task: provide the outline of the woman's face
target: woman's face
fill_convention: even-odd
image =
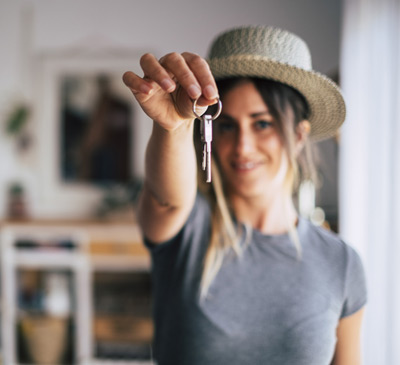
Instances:
[[[276,127],[276,122],[272,116],[258,91],[251,82],[244,82],[227,92],[223,99],[223,108],[221,116],[215,121],[213,129],[213,149],[216,155],[224,181],[228,189],[228,194],[249,198],[255,198],[263,196],[264,194],[277,193],[281,191],[287,170],[287,160],[281,138]]]

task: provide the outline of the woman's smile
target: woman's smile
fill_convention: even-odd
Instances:
[[[233,169],[235,169],[238,173],[242,173],[251,172],[255,170],[261,166],[262,164],[261,162],[249,161],[240,161],[236,160],[231,163]]]

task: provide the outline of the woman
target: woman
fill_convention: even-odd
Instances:
[[[237,28],[223,33],[213,42],[208,61],[190,53],[171,53],[158,60],[148,53],[141,58],[142,77],[127,71],[124,81],[154,124],[146,155],[146,177],[140,204],[139,217],[145,240],[152,253],[154,286],[155,358],[159,364],[294,364],[315,365],[328,364],[360,364],[359,338],[363,309],[366,301],[365,284],[362,265],[356,252],[331,233],[316,227],[298,216],[292,198],[301,178],[310,174],[309,161],[307,142],[332,136],[345,118],[344,102],[339,90],[333,82],[312,70],[308,48],[303,41],[291,33],[270,27],[259,26]],[[198,115],[217,102],[219,97],[223,103],[222,113],[214,122],[212,184],[196,184],[205,178],[196,172],[196,152],[193,141],[193,99],[197,99]]]

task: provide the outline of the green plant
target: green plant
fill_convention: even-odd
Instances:
[[[10,185],[8,190],[9,192],[9,196],[12,197],[18,197],[23,195],[24,193],[24,188],[21,183],[15,182]]]
[[[9,135],[16,136],[18,135],[26,124],[30,115],[30,111],[28,107],[24,104],[19,104],[11,111],[9,115],[6,119],[5,130]]]

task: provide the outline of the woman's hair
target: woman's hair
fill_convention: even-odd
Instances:
[[[301,181],[308,179],[316,181],[316,174],[310,144],[307,139],[301,152],[296,151],[296,127],[303,120],[307,120],[309,113],[309,108],[303,96],[296,90],[284,84],[267,79],[255,78],[230,78],[216,82],[222,102],[227,92],[244,82],[252,82],[260,94],[275,122],[284,147],[288,163],[288,168],[284,183],[284,187],[288,194],[295,197]],[[233,250],[237,255],[241,254],[243,246],[240,242],[243,232],[234,223],[234,217],[225,193],[223,180],[219,172],[217,160],[213,158],[212,168],[213,184],[205,184],[200,177],[199,182],[199,188],[208,198],[211,204],[212,212],[212,226],[210,242],[205,259],[200,291],[200,297],[204,299],[212,282],[216,276],[226,255]],[[288,224],[288,230],[299,254],[301,249],[295,228]],[[246,229],[249,235],[252,229]],[[248,242],[248,236],[243,242]]]

